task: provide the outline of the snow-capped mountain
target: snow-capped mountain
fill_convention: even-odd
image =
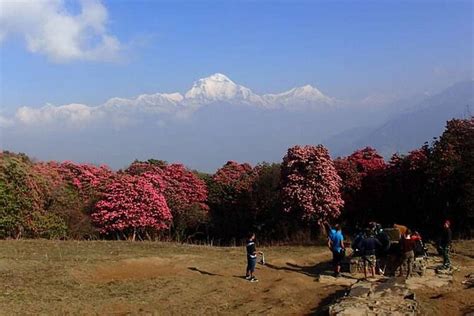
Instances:
[[[276,107],[285,107],[285,108],[304,105],[308,106],[312,106],[331,105],[335,103],[334,99],[324,95],[321,91],[316,88],[309,85],[304,85],[306,86],[291,89],[291,90],[282,93],[276,94],[267,94],[263,96],[264,100],[270,105]]]
[[[245,103],[258,105],[262,105],[263,101],[261,97],[251,91],[250,89],[235,83],[226,76],[219,73],[217,73],[206,78],[200,79],[194,83],[192,87],[185,95],[185,102],[198,103],[205,104],[220,101],[225,101],[233,103]]]
[[[329,108],[336,103],[334,99],[325,95],[318,89],[309,85],[292,89],[283,93],[258,95],[250,89],[234,82],[223,74],[218,73],[195,81],[191,88],[183,95],[177,92],[173,93],[165,93],[143,94],[133,98],[127,98],[115,97],[98,106],[93,106],[82,104],[73,106],[69,104],[56,106],[49,105],[42,107],[24,107],[16,112],[16,117],[21,124],[33,124],[45,122],[46,118],[50,121],[60,117],[63,123],[76,122],[78,117],[77,110],[80,105],[80,114],[89,113],[81,119],[93,121],[99,118],[108,118],[117,122],[122,122],[155,115],[160,115],[160,120],[170,116],[179,117],[187,117],[209,105],[234,105],[265,110],[287,110],[296,111],[300,110],[309,111]]]
[[[185,98],[179,93],[173,93],[169,94],[163,93],[158,93],[154,94],[143,94],[134,99],[118,98],[119,97],[112,98],[102,105],[102,109],[108,111],[133,110],[133,109],[151,113],[172,113],[178,110],[180,102]]]
[[[142,110],[146,112],[167,113],[171,113],[183,111],[194,111],[206,105],[218,103],[223,103],[252,106],[270,109],[297,109],[304,106],[305,108],[310,107],[318,108],[330,106],[334,104],[334,99],[325,95],[318,89],[309,85],[292,89],[283,93],[258,95],[248,88],[236,83],[223,74],[217,73],[208,77],[200,79],[194,82],[191,88],[183,96],[179,93],[164,94],[166,93],[147,94],[141,95],[134,99],[117,98],[113,98],[107,101],[103,106],[109,110],[114,109],[123,109],[127,107],[137,110]]]

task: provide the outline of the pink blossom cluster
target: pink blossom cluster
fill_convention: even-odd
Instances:
[[[251,165],[247,163],[240,163],[233,161],[228,161],[225,165],[218,170],[213,177],[214,181],[215,181],[219,184],[227,186],[234,188],[238,192],[249,191],[258,174],[255,169],[253,169]]]
[[[347,158],[348,161],[354,165],[360,175],[363,177],[371,172],[371,171],[384,169],[387,166],[382,156],[378,154],[376,150],[370,147],[366,147],[356,151]]]
[[[173,214],[182,213],[197,205],[200,209],[208,211],[208,207],[205,203],[208,195],[207,187],[204,181],[200,179],[197,175],[189,170],[183,164],[155,164],[144,162],[134,162],[126,171],[127,173],[142,176],[152,182],[157,189],[162,189],[164,194]]]
[[[103,198],[96,204],[94,213],[91,216],[93,222],[99,229],[101,233],[109,233],[134,229],[153,229],[158,231],[167,228],[172,219],[170,210],[162,193],[154,187],[153,183],[148,180],[144,177],[135,176],[126,174],[118,174],[105,188]]]
[[[61,163],[58,167],[66,180],[76,187],[81,192],[86,194],[93,190],[100,190],[114,177],[114,173],[108,166],[104,165],[98,167],[94,165],[90,164],[79,164],[69,161]]]
[[[321,145],[317,146],[296,146],[289,149],[286,156],[283,158],[282,171],[282,195],[285,207],[285,211],[296,211],[300,212],[303,219],[320,221],[340,216],[340,210],[344,203],[340,195],[341,179],[337,172],[326,148]]]

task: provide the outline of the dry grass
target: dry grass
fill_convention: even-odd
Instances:
[[[315,282],[315,276],[305,270],[321,260],[329,258],[329,254],[324,248],[308,247],[276,247],[265,250],[271,267],[258,266],[257,274],[261,280],[257,285],[241,279],[245,268],[244,248],[215,248],[164,243],[103,241],[89,242],[30,240],[24,241],[0,241],[0,272],[2,287],[0,291],[0,313],[5,314],[159,314],[216,314],[220,313],[239,314],[245,313],[298,314],[309,312],[318,304],[318,293],[322,294],[321,299],[339,289],[339,286],[328,287]]]
[[[257,275],[260,279],[260,283],[250,283],[242,278],[245,267],[244,248],[223,248],[148,242],[95,241],[91,242],[24,240],[24,241],[0,241],[0,314],[33,314],[134,315],[193,314],[247,314],[300,315],[320,311],[321,306],[330,302],[330,298],[341,293],[342,286],[316,283],[316,276],[323,271],[329,271],[330,253],[323,247],[278,247],[264,248],[268,265],[258,266]],[[473,292],[466,292],[458,299],[460,293],[452,294],[448,288],[444,294],[448,299],[445,304],[458,307],[454,313],[470,307],[469,296]],[[454,259],[470,267],[474,261],[469,256],[459,255]],[[472,255],[472,241],[456,247]],[[433,293],[421,292],[420,298],[428,302],[421,302],[428,306]],[[430,311],[435,314],[444,310],[441,305]],[[457,291],[469,291],[458,287]]]

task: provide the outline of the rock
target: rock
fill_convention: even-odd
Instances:
[[[340,299],[330,306],[329,311],[329,315],[415,315],[418,307],[414,294],[401,280],[394,278],[388,279],[381,279],[376,282],[359,281],[352,286],[347,296]]]
[[[467,288],[471,288],[474,287],[474,274],[469,274],[465,276],[465,280],[461,283],[467,286]]]
[[[343,276],[337,278],[329,275],[320,274],[318,278],[318,282],[326,284],[340,285],[345,286],[350,286],[357,282],[357,279],[349,278],[347,278]]]
[[[372,284],[369,282],[359,281],[351,287],[351,289],[349,293],[350,296],[355,297],[368,297],[372,288]]]
[[[447,286],[452,283],[452,277],[450,276],[446,276],[441,277],[436,275],[433,276],[415,277],[407,279],[406,282],[408,288],[412,290],[413,290],[425,287],[432,288],[438,288],[442,287]]]

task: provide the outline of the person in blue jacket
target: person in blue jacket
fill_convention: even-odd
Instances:
[[[340,225],[336,223],[335,227],[330,229],[328,239],[328,248],[332,251],[333,257],[334,273],[335,277],[340,277],[341,263],[344,258],[345,249],[344,244],[344,240]]]

